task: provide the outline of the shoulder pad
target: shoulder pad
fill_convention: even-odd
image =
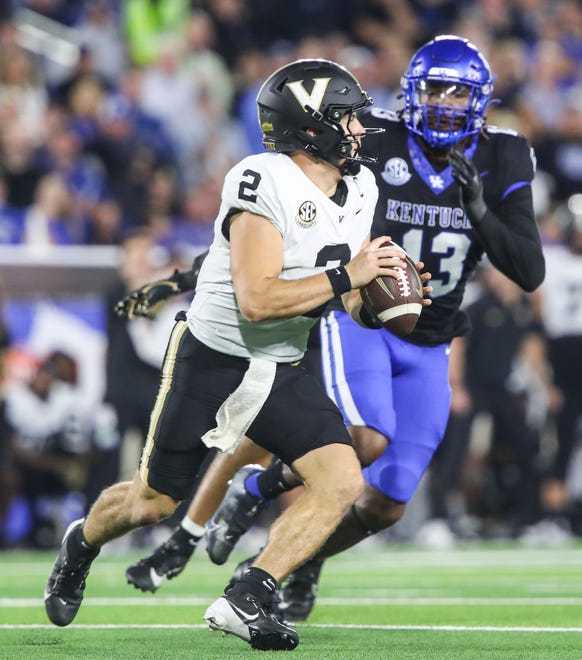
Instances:
[[[520,133],[512,129],[498,127],[492,125],[488,125],[485,127],[485,131],[494,134],[504,134],[509,135],[515,137],[524,137]]]
[[[378,107],[372,107],[369,111],[369,115],[375,118],[396,122],[400,121],[399,113],[396,111],[384,108]]]

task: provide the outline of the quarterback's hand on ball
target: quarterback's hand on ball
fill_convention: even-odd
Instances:
[[[405,252],[398,246],[383,246],[390,241],[390,237],[382,236],[373,240],[356,255],[346,266],[352,285],[352,290],[367,284],[378,276],[387,276],[395,278],[399,278],[399,270],[405,266]]]
[[[478,171],[474,164],[458,149],[452,149],[449,155],[449,162],[452,168],[452,176],[458,183],[460,187],[460,193],[461,203],[464,209],[472,223],[478,223],[484,216],[488,209],[483,198],[483,183]]]
[[[119,317],[130,319],[137,317],[150,318],[154,318],[164,302],[169,298],[179,294],[181,291],[177,283],[170,279],[166,280],[160,280],[153,283],[147,284],[138,289],[131,292],[115,304],[115,312]]]

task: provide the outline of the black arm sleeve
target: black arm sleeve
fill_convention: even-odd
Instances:
[[[186,292],[195,290],[200,269],[204,260],[208,254],[208,249],[194,259],[192,267],[190,271],[180,272],[176,271],[170,279],[177,284],[181,292]]]
[[[511,193],[499,206],[495,214],[489,209],[485,215],[474,227],[485,252],[494,266],[515,282],[525,291],[530,292],[536,289],[543,281],[545,274],[545,263],[538,229],[536,224],[530,186],[524,186]]]

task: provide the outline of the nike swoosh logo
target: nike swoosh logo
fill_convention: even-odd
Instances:
[[[231,602],[229,601],[230,607],[242,618],[246,621],[252,621],[256,620],[259,616],[258,612],[252,615],[239,608]]]
[[[215,523],[212,519],[206,523],[206,528],[207,532],[211,532],[215,530],[219,529],[224,526],[220,523]]]
[[[48,600],[50,597],[54,595],[49,592],[45,589],[44,592],[44,601]],[[60,597],[58,597],[58,599],[63,606],[68,606],[68,605],[67,601]]]
[[[393,300],[395,300],[395,297],[392,292],[388,289],[386,285],[380,278],[376,278],[376,281],[379,287]]]
[[[165,575],[159,576],[153,567],[151,568],[150,569],[150,578],[153,584],[156,588],[160,587],[166,578]]]

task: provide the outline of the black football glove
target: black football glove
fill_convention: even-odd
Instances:
[[[117,315],[122,318],[131,319],[137,317],[154,318],[164,302],[168,299],[183,292],[178,282],[179,272],[176,270],[170,278],[147,284],[131,292],[122,299],[117,302],[114,309]]]
[[[182,272],[175,270],[171,277],[151,283],[131,292],[115,304],[115,311],[119,317],[130,319],[137,317],[153,318],[167,299],[181,293],[192,291],[196,288],[197,281],[201,266],[208,253],[208,249],[195,258],[190,271]]]
[[[460,187],[460,198],[461,204],[469,219],[474,224],[478,224],[483,218],[488,210],[488,208],[483,198],[483,184],[478,171],[474,164],[458,149],[452,149],[449,154],[449,162],[452,168],[452,176],[458,183]]]

